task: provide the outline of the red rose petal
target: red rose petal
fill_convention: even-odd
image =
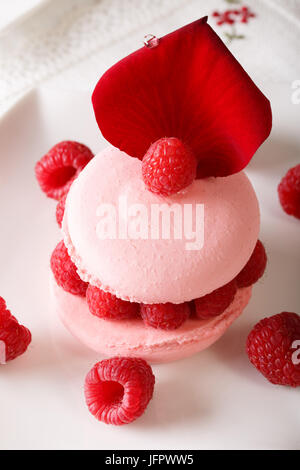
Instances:
[[[270,133],[272,118],[269,101],[264,96],[213,30],[207,23],[207,18],[202,18],[160,39],[158,47],[152,48],[143,47],[122,60],[109,69],[99,81],[94,91],[92,99],[97,122],[103,135],[110,143],[134,157],[142,159],[151,144],[162,137],[178,137],[192,149],[198,160],[197,177],[214,176],[225,176],[242,170],[248,163],[257,149]]]

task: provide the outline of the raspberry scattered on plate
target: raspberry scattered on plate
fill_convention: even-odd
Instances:
[[[0,364],[2,364],[12,360],[21,355],[26,351],[30,343],[32,338],[29,329],[22,325],[20,325],[15,317],[11,315],[11,312],[7,308],[4,299],[0,296]]]
[[[85,166],[94,156],[90,149],[86,146],[80,143],[71,141],[64,141],[57,144],[49,150],[50,151],[38,161],[35,167],[35,175],[42,190],[48,197],[59,200],[67,193],[71,185],[74,180]]]
[[[98,420],[109,424],[120,425],[132,422],[143,414],[153,394],[155,379],[150,366],[141,358],[115,357],[96,363],[86,376],[84,390],[86,402],[89,410]]]
[[[300,219],[300,163],[294,167],[288,170],[286,174],[282,179],[278,187],[278,193],[280,202],[283,209],[286,213]]]
[[[300,351],[296,349],[300,344],[300,317],[297,313],[283,312],[282,313],[263,319],[255,325],[248,337],[246,347],[247,353],[252,364],[273,384],[288,385],[294,387],[300,386]]]

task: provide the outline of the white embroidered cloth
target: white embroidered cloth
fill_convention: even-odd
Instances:
[[[244,37],[231,41],[230,48],[257,83],[264,88],[268,82],[285,82],[289,91],[294,81],[300,78],[299,48],[300,38],[300,2],[296,0],[249,0],[245,2],[237,0],[158,0],[50,0],[7,31],[0,35],[0,113],[6,109],[23,93],[33,86],[46,82],[51,86],[64,89],[68,88],[86,90],[92,89],[100,75],[111,65],[125,55],[141,46],[144,35],[148,33],[162,35],[204,15],[209,15],[209,22],[224,39],[233,31],[230,24],[217,25],[217,17],[212,16],[212,12],[239,8],[246,4],[256,16],[249,19],[248,23],[238,23],[234,26],[237,35]]]

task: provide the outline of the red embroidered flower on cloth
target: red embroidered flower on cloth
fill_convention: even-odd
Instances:
[[[217,18],[217,25],[229,24],[231,25],[235,23],[236,21],[236,15],[239,14],[239,10],[227,10],[221,13],[217,11],[214,11],[212,14],[213,17]]]
[[[251,11],[249,7],[244,6],[239,9],[228,9],[224,12],[214,11],[212,14],[213,17],[217,18],[217,22],[216,24],[220,26],[220,25],[227,24],[232,25],[237,22],[248,23],[249,19],[255,17],[256,15]]]
[[[269,102],[207,22],[206,16],[159,39],[158,46],[152,48],[144,47],[131,54],[110,68],[101,78],[96,86],[92,98],[96,119],[103,136],[113,145],[133,157],[142,159],[152,143],[164,137],[174,137],[181,140],[193,153],[197,160],[197,178],[212,176],[225,176],[241,171],[248,163],[258,148],[268,136],[271,130],[272,116]]]
[[[243,23],[248,23],[248,20],[251,18],[257,17],[256,16],[253,12],[252,13],[248,7],[242,7],[239,13],[240,13],[241,19],[239,20]]]

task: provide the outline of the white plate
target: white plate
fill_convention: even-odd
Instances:
[[[10,1],[5,1],[5,5],[0,5],[0,33],[6,32],[10,28],[24,20],[38,9],[50,1],[48,0],[8,0]]]
[[[131,449],[139,448],[199,449],[291,449],[300,448],[300,423],[299,390],[270,385],[250,364],[244,350],[246,337],[252,325],[261,317],[285,310],[300,312],[299,281],[300,253],[300,222],[283,214],[277,200],[276,186],[284,171],[299,160],[300,141],[297,114],[299,110],[280,89],[270,90],[274,112],[274,131],[270,140],[258,153],[248,171],[257,191],[262,210],[262,239],[266,245],[269,257],[268,270],[263,280],[255,287],[252,300],[244,314],[214,346],[192,358],[173,363],[154,367],[157,382],[154,397],[144,415],[133,424],[117,428],[98,423],[87,411],[82,390],[85,374],[99,357],[82,346],[66,332],[49,307],[49,256],[60,236],[55,220],[55,202],[43,196],[34,178],[34,164],[53,144],[63,139],[73,139],[84,142],[96,151],[104,145],[94,119],[89,95],[77,93],[60,93],[49,90],[33,91],[20,101],[0,122],[0,193],[1,233],[0,256],[0,294],[5,298],[12,311],[33,332],[33,340],[28,352],[0,369],[1,405],[0,445],[2,449]]]

